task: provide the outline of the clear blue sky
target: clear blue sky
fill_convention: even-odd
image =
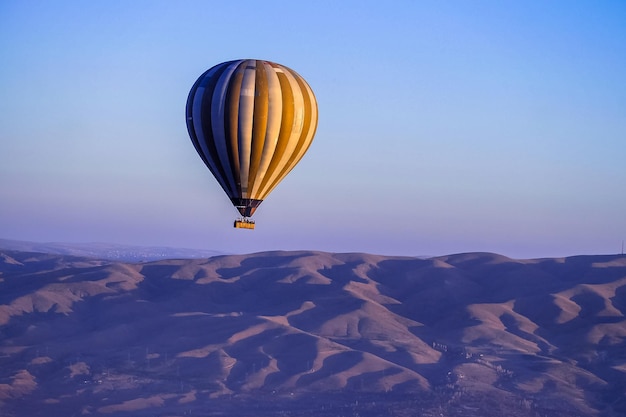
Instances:
[[[30,1],[6,0],[0,1],[0,238],[41,241],[95,242],[191,247],[242,253],[279,249],[307,249],[399,255],[434,255],[475,251],[491,251],[518,258],[619,252],[626,235],[626,1],[611,1],[312,1]],[[257,210],[255,231],[232,229],[236,211],[194,151],[185,129],[184,108],[189,88],[202,72],[219,62],[240,58],[266,59],[289,66],[306,78],[317,95],[320,116],[317,136],[307,156]]]

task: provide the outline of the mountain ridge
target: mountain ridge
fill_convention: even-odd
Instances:
[[[425,259],[354,253],[341,254],[315,251],[278,251],[195,259],[172,259],[132,263],[78,257],[0,250],[0,411],[7,415],[57,415],[71,409],[93,415],[181,415],[183,409],[202,415],[223,412],[237,402],[240,415],[275,415],[277,411],[291,415],[378,415],[393,408],[398,416],[418,409],[424,415],[478,415],[614,416],[626,414],[626,255],[598,255],[520,260],[489,253],[466,253]]]

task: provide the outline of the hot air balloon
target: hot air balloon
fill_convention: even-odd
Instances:
[[[316,99],[311,88],[301,76],[291,69],[279,64],[263,60],[241,59],[222,63],[212,67],[200,76],[191,89],[187,100],[186,115],[188,132],[196,150],[242,217],[235,221],[235,227],[254,229],[254,222],[250,218],[261,203],[301,159],[311,144],[317,127],[318,112]]]

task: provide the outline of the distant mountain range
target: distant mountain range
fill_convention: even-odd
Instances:
[[[16,240],[0,239],[0,249],[4,249],[55,254],[79,256],[127,262],[134,262],[151,261],[163,259],[174,259],[179,258],[183,259],[206,258],[224,254],[223,252],[207,250],[165,247],[141,246],[136,246],[105,243],[40,243]]]
[[[210,258],[128,263],[69,255],[0,249],[0,416],[86,416],[424,416],[613,417],[626,415],[626,255],[582,256],[554,259],[516,260],[490,253],[458,254],[427,259],[303,251],[214,256]]]

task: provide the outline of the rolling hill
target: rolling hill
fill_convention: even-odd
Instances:
[[[219,256],[203,259],[176,259],[129,263],[67,255],[0,249],[0,414],[4,416],[210,416],[217,415],[356,416],[626,416],[626,255],[582,256],[554,259],[517,260],[490,253],[458,254],[427,259],[304,251]]]

